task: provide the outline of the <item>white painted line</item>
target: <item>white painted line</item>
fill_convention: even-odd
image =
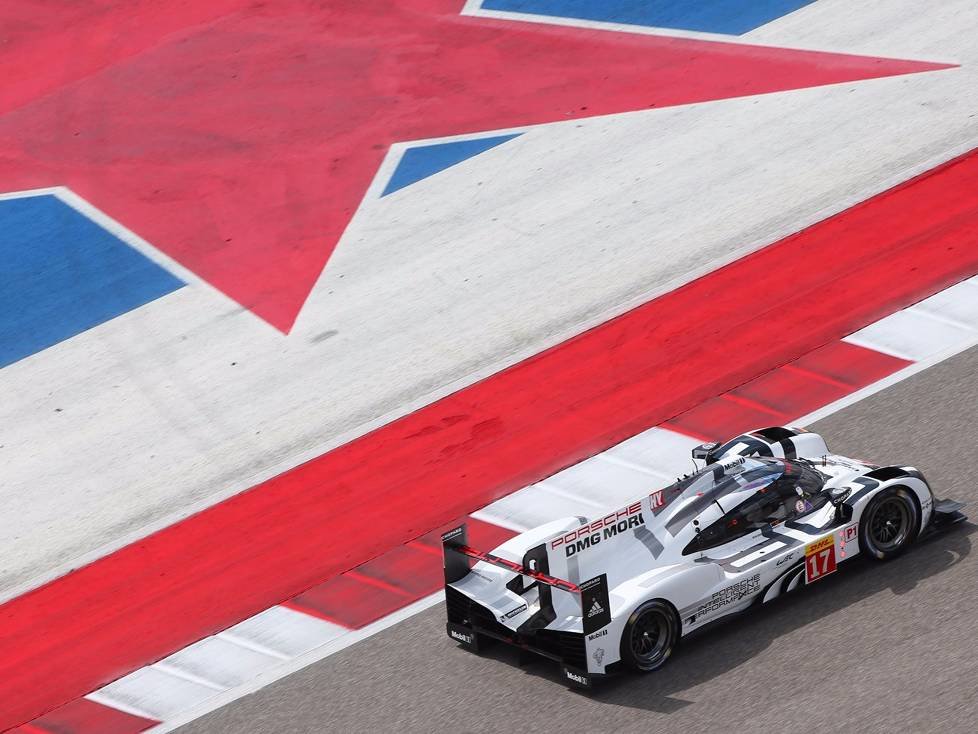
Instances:
[[[88,696],[91,700],[123,710],[137,710],[145,712],[150,718],[160,721],[167,721],[215,696],[219,693],[212,688],[168,673],[150,666],[140,669],[106,686],[96,693]]]
[[[257,651],[264,651],[284,659],[294,658],[350,632],[346,628],[279,605],[271,608],[239,623],[219,634],[219,636]]]
[[[225,690],[242,684],[267,668],[278,663],[282,658],[257,651],[250,646],[240,644],[226,637],[212,636],[198,642],[160,661],[156,666],[169,672],[192,676],[194,680],[210,685],[218,690]]]
[[[444,598],[444,591],[439,591],[359,630],[350,631],[338,638],[289,661],[284,661],[264,671],[246,683],[202,701],[183,711],[176,713],[146,731],[156,734],[172,731],[221,707],[304,668],[442,602]],[[107,705],[115,705],[99,700]]]
[[[145,719],[154,720],[159,720],[150,713],[127,703],[113,698],[104,694],[100,691],[95,691],[83,697],[101,705],[135,716]]]
[[[683,30],[670,28],[600,21],[521,12],[486,9],[482,7],[482,0],[467,0],[461,12],[462,15],[541,24],[630,33],[644,35],[665,36],[670,37],[749,45],[757,45],[733,35]]]
[[[507,135],[521,135],[533,129],[543,127],[549,123],[511,128],[503,128],[479,132],[395,142],[390,145],[386,154],[363,197],[372,201],[384,198],[383,193],[407,150],[412,148],[447,143],[453,143],[499,137]],[[392,192],[389,196],[395,196],[399,192]],[[506,143],[517,142],[515,138]],[[460,161],[457,165],[462,165],[466,161]],[[489,153],[492,149],[481,154]]]
[[[149,667],[166,674],[215,691],[222,691],[227,689],[227,686],[222,686],[214,681],[184,669],[169,664],[164,660],[151,664]]]
[[[285,660],[290,659],[290,656],[279,653],[254,642],[236,637],[233,632],[225,631],[214,635],[215,639],[225,639],[240,647],[253,650],[253,651],[277,660]]]
[[[746,45],[764,48],[786,49],[785,42],[773,44],[750,36],[760,27],[739,35],[734,35],[623,23],[608,22],[521,12],[486,9],[482,7],[482,0],[467,0],[460,14],[470,16],[607,31],[716,42],[735,45]],[[852,47],[844,45],[834,45],[824,39],[818,45],[790,43],[790,48],[794,50],[853,55]],[[893,52],[876,52],[865,48],[857,55],[887,58],[893,57]],[[949,59],[941,60],[929,55],[929,62],[954,64],[959,62]],[[909,51],[896,56],[911,58],[916,54]]]
[[[62,190],[61,187],[49,187],[47,188],[42,188],[0,193],[0,201],[21,198],[28,198],[46,195],[52,195],[56,196]]]
[[[244,309],[219,290],[174,259],[145,240],[131,230],[66,187],[57,187],[44,192],[53,194],[58,199],[95,223],[177,277],[185,283],[205,290],[216,296],[223,304],[238,310]],[[281,333],[256,316],[254,320],[277,334]]]
[[[936,319],[924,312],[909,308],[892,315],[845,338],[846,342],[916,362],[925,360],[935,354],[941,353],[974,335],[975,331],[966,327],[953,325],[941,320]]]

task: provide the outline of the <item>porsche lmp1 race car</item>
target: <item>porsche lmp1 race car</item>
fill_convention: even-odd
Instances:
[[[882,561],[893,558],[922,535],[964,519],[961,503],[936,499],[921,472],[911,467],[877,466],[830,453],[820,435],[800,429],[773,427],[742,435],[722,444],[702,444],[691,453],[706,466],[663,489],[658,489],[600,517],[560,519],[514,537],[490,553],[468,547],[464,525],[443,535],[448,636],[473,652],[493,638],[559,662],[565,682],[574,687],[591,687],[597,679],[623,670],[654,671],[667,661],[680,638],[704,625],[828,576],[843,562],[861,553]]]

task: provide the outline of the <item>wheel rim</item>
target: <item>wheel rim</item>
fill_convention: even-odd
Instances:
[[[870,534],[874,544],[882,552],[892,551],[900,547],[908,535],[911,518],[911,513],[905,501],[897,496],[885,500],[876,508],[870,521]]]
[[[662,613],[651,611],[645,613],[635,621],[630,640],[631,650],[637,663],[643,667],[654,664],[664,656],[668,648],[669,642],[668,622]]]

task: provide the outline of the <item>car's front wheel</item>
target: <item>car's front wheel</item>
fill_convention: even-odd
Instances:
[[[902,487],[895,487],[882,492],[871,500],[860,520],[859,539],[861,551],[879,560],[888,560],[897,556],[911,543],[919,528],[920,516],[919,508],[907,489]]]
[[[678,617],[672,607],[666,602],[659,600],[653,600],[642,605],[631,614],[624,630],[621,642],[621,660],[632,670],[643,672],[651,672],[661,667],[671,655],[679,638],[680,630]]]

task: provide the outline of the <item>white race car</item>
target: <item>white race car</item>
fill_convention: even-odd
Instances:
[[[964,519],[961,503],[936,499],[921,472],[911,467],[880,467],[829,453],[821,436],[801,429],[774,427],[741,435],[723,444],[704,444],[693,450],[693,457],[706,467],[598,518],[563,518],[516,536],[490,553],[468,547],[464,525],[443,535],[449,637],[474,651],[491,638],[558,661],[568,685],[589,688],[596,679],[622,670],[653,671],[664,665],[682,636],[706,624],[830,575],[841,563],[861,553],[879,560],[892,559],[923,534]]]

